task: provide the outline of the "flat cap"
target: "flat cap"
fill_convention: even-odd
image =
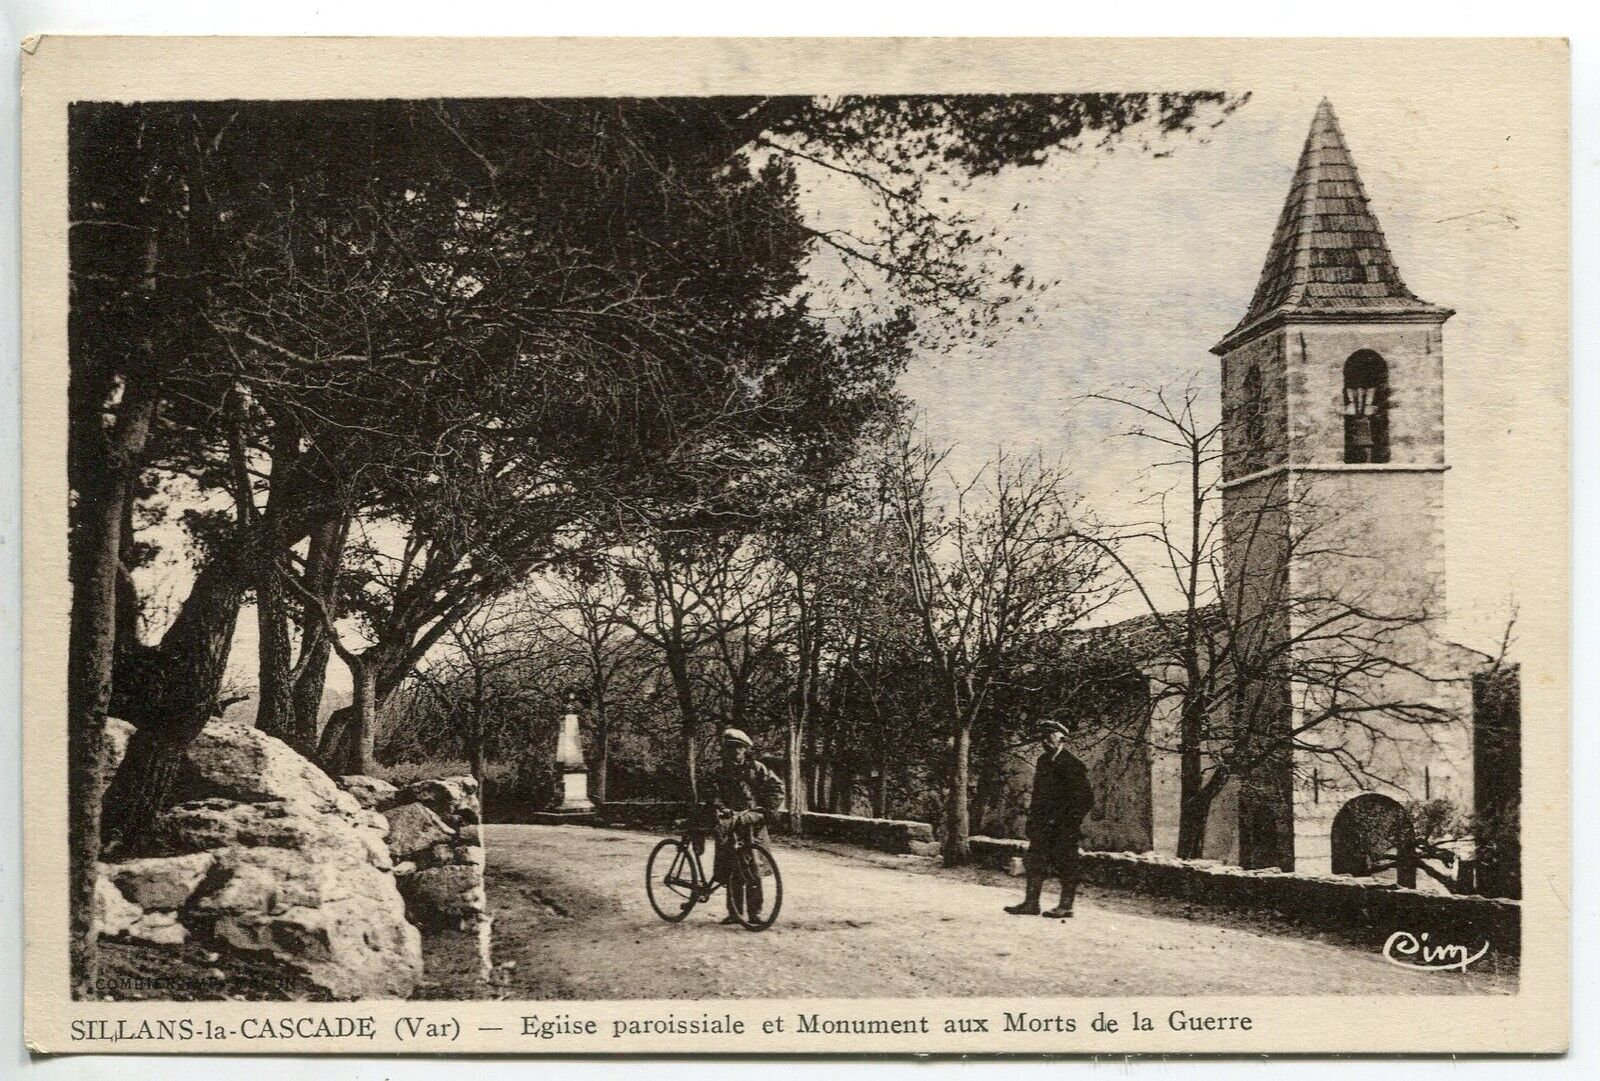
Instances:
[[[725,743],[729,742],[741,744],[746,747],[753,747],[753,741],[746,733],[741,730],[733,728],[726,728],[721,735],[721,740]]]

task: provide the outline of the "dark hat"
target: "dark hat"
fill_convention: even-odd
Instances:
[[[1034,722],[1033,728],[1036,733],[1042,733],[1048,731],[1056,731],[1065,736],[1071,734],[1070,730],[1064,723],[1048,718],[1040,718]]]

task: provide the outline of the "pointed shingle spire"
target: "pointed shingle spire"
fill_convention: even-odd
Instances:
[[[1388,249],[1386,239],[1369,204],[1330,102],[1325,97],[1318,106],[1256,290],[1245,316],[1214,351],[1222,352],[1247,336],[1246,332],[1278,315],[1449,314],[1447,310],[1425,303],[1406,287]]]

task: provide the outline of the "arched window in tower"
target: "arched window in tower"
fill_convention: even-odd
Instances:
[[[1389,405],[1388,368],[1382,357],[1368,349],[1352,354],[1344,364],[1343,405],[1345,434],[1344,439],[1344,460],[1348,463],[1387,463],[1390,459],[1388,411]]]
[[[1264,413],[1262,395],[1262,379],[1259,365],[1251,364],[1244,377],[1242,410],[1245,444],[1248,453],[1254,460],[1260,455],[1264,441]]]

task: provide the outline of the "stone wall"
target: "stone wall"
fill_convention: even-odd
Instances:
[[[935,841],[931,825],[925,822],[879,819],[819,813],[804,813],[803,818],[804,835],[810,839],[841,841],[890,853],[934,856],[940,853],[940,845]]]
[[[485,857],[481,834],[481,808],[477,782],[470,776],[420,780],[400,788],[375,777],[352,775],[339,778],[339,785],[369,810],[382,814],[387,824],[385,839],[399,891],[404,900],[407,918],[420,929],[467,932],[476,936],[483,972],[488,974],[491,924],[484,879]]]
[[[1291,453],[1294,461],[1302,463],[1342,462],[1344,446],[1343,395],[1344,364],[1357,351],[1371,350],[1383,357],[1388,374],[1391,462],[1437,465],[1444,464],[1444,354],[1442,325],[1364,323],[1351,325],[1317,324],[1284,328],[1287,350]]]
[[[1268,334],[1227,353],[1221,359],[1224,467],[1227,478],[1236,478],[1281,464],[1286,458],[1289,439],[1289,378],[1283,334]],[[1259,419],[1259,440],[1253,443],[1249,440],[1250,428],[1245,408],[1250,401],[1246,386],[1250,369],[1255,367],[1260,379],[1260,398],[1255,404]]]
[[[1300,874],[1269,869],[1251,870],[1204,861],[1187,861],[1151,853],[1083,852],[1082,881],[1132,892],[1240,910],[1266,912],[1303,926],[1354,933],[1376,948],[1394,932],[1428,933],[1438,940],[1464,943],[1470,950],[1487,939],[1496,955],[1515,956],[1520,952],[1521,906],[1514,901],[1471,896],[1433,894],[1350,876]],[[1020,875],[1026,840],[975,837],[970,840],[974,859],[986,865]]]

